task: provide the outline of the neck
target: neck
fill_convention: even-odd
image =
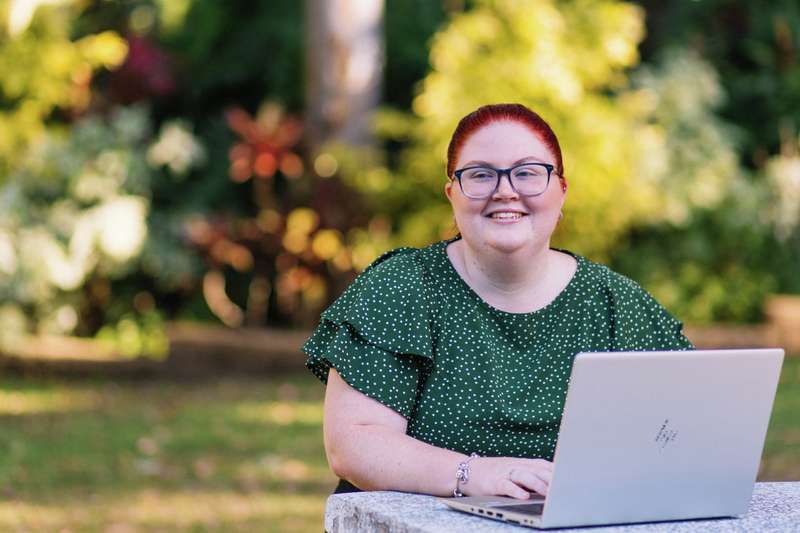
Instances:
[[[474,288],[479,292],[484,291],[509,297],[528,295],[542,285],[549,270],[549,263],[551,256],[549,252],[549,242],[544,243],[542,247],[533,249],[527,248],[522,248],[511,253],[506,253],[491,249],[482,249],[480,253],[476,253],[465,240],[461,239],[462,244],[460,248],[461,261],[464,270]]]

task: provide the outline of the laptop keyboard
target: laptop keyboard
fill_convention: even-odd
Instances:
[[[540,503],[536,504],[531,503],[527,504],[509,505],[504,505],[501,507],[496,508],[497,510],[518,512],[519,513],[533,515],[541,515],[543,512],[544,503]]]

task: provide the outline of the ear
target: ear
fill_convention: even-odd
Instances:
[[[447,179],[447,180],[444,186],[444,190],[445,194],[450,201],[452,201],[452,192],[453,180]]]

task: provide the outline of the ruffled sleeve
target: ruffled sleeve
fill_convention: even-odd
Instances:
[[[611,304],[613,308],[612,332],[613,350],[618,351],[688,350],[695,348],[684,335],[682,322],[674,317],[645,290],[635,282],[622,275],[608,271]]]
[[[307,355],[306,365],[323,383],[327,383],[328,372],[332,367],[354,388],[409,418],[413,413],[422,372],[433,360],[430,313],[424,280],[424,270],[419,260],[417,248],[400,248],[386,253],[373,262],[321,316],[320,324],[302,348]]]

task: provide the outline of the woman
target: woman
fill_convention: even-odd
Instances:
[[[451,204],[460,236],[419,249],[405,248],[389,251],[371,264],[321,317],[321,324],[304,346],[308,366],[327,386],[324,413],[324,439],[329,465],[342,480],[336,492],[359,490],[392,490],[439,495],[502,495],[526,500],[532,492],[546,494],[551,477],[553,456],[573,358],[581,351],[688,349],[691,345],[681,332],[682,326],[634,282],[580,256],[550,247],[550,239],[561,216],[567,189],[558,139],[544,120],[521,104],[484,105],[461,120],[449,144],[445,193]]]

